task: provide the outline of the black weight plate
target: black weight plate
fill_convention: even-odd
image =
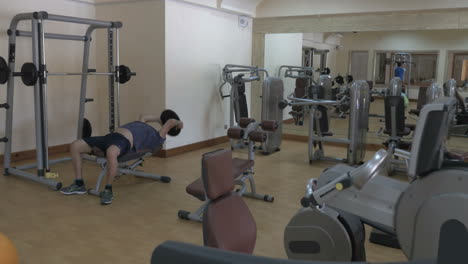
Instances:
[[[0,57],[0,84],[4,84],[8,81],[9,75],[10,73],[9,68],[4,58],[2,57]]]
[[[82,134],[82,138],[84,138],[91,137],[92,133],[92,126],[89,120],[85,118],[84,117],[83,123]]]
[[[36,83],[38,78],[38,74],[36,66],[32,63],[24,63],[21,69],[22,77],[21,75],[22,82],[23,80],[24,85],[29,86],[34,86]]]

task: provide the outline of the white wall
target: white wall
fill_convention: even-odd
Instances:
[[[437,75],[437,81],[441,83],[446,81],[447,63],[448,65],[447,56],[449,50],[466,50],[468,43],[467,30],[434,30],[430,31],[406,31],[384,32],[361,32],[354,34],[347,34],[342,38],[342,42],[343,49],[339,51],[337,61],[337,70],[340,72],[347,72],[349,63],[349,53],[353,50],[369,50],[369,64],[368,79],[373,78],[373,64],[375,52],[379,50],[392,51],[439,51],[439,57]]]
[[[302,51],[303,33],[294,33],[292,34],[265,34],[265,58],[264,65],[271,76],[278,76],[278,71],[281,65],[302,66]],[[295,79],[287,78],[284,77],[284,69],[280,77],[284,80],[284,96],[286,97],[295,90]],[[283,119],[285,120],[290,118],[289,113],[292,107],[287,107],[283,112]]]
[[[123,22],[123,26],[120,32],[120,63],[129,67],[138,74],[127,83],[121,86],[121,104],[120,108],[121,118],[121,124],[136,120],[140,114],[159,114],[165,107],[165,42],[164,37],[165,31],[164,22],[165,24],[164,0],[156,0],[152,1],[118,2],[97,5],[96,10],[97,19]],[[99,59],[99,65],[102,69],[107,67],[107,34],[101,34],[98,39]],[[106,102],[101,106],[102,122],[107,126],[108,122],[107,81],[104,77],[99,84],[101,91],[100,95]],[[105,130],[103,134],[109,132]]]
[[[55,77],[49,77],[48,84],[49,143],[50,146],[70,143],[76,136],[80,86],[80,77]],[[2,1],[2,7],[0,11],[0,55],[7,59],[8,55],[8,38],[6,32],[13,16],[18,13],[46,10],[50,13],[87,18],[95,18],[95,8],[91,4],[65,0],[18,0],[14,1]],[[19,78],[15,84],[13,135],[13,152],[35,149],[34,117],[33,88],[24,86]],[[46,40],[46,60],[49,71],[81,71],[83,51],[83,43],[79,42],[55,40]],[[32,61],[31,38],[18,38],[16,50],[16,70],[20,70],[22,63]],[[45,32],[53,32],[84,35],[86,26],[45,21]],[[88,97],[96,98],[96,102],[88,104],[87,117],[93,124],[97,124],[99,119],[98,108],[100,101],[97,95],[95,79],[90,78],[88,90]],[[0,114],[0,131],[5,131],[5,110],[1,109]],[[0,102],[6,102],[6,84],[0,87]],[[22,22],[18,28],[30,31],[30,23]],[[95,54],[94,49],[91,55],[90,66],[95,68]],[[0,154],[5,150],[0,146]]]
[[[224,125],[229,123],[228,100],[221,101],[218,91],[221,80],[221,72],[225,64],[236,64],[251,65],[252,37],[251,20],[247,28],[238,28],[238,15],[236,15],[197,6],[174,0],[167,0],[166,7],[166,106],[178,112],[183,120],[185,128],[177,138],[169,138],[166,145],[167,149],[227,135]],[[250,106],[250,88],[245,92]]]
[[[468,1],[462,0],[448,0],[444,1],[434,0],[396,0],[392,1],[384,0],[330,0],[326,1],[318,0],[263,0],[257,7],[257,17],[297,16],[311,15],[328,14],[358,13],[369,12],[394,11],[422,10],[456,8],[468,8]]]

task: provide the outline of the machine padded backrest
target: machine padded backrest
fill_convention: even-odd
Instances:
[[[234,179],[232,175],[233,167],[232,158],[232,154],[230,150],[218,150],[216,151],[207,153],[203,155],[202,160],[202,179],[207,197],[211,200],[214,200],[222,196],[230,193],[235,186]]]
[[[395,107],[396,120],[396,124],[397,132],[403,132],[405,128],[405,113],[404,100],[402,96],[386,96],[384,100],[385,108],[385,126],[387,131],[392,131],[392,107]]]
[[[230,195],[219,198],[209,204],[203,214],[203,233],[204,245],[210,247],[243,253],[252,254],[255,247],[257,230],[255,221],[250,211],[242,197],[232,192]]]
[[[230,150],[219,150],[214,152],[208,153],[203,156],[202,173],[202,177],[206,194],[211,201],[203,213],[203,237],[205,246],[245,253],[252,253],[254,249],[256,241],[256,223],[250,211],[242,197],[235,193],[231,192],[234,186],[233,165],[232,154]]]
[[[308,79],[302,78],[297,78],[296,81],[296,87],[294,93],[296,98],[301,98],[305,97],[306,88],[308,81]]]
[[[419,92],[417,104],[417,109],[419,110],[423,109],[422,108],[426,103],[426,95],[428,87],[426,86],[424,86],[419,88]]]
[[[166,241],[155,249],[152,255],[151,262],[153,264],[178,264],[182,263],[199,264],[324,264],[324,261],[306,261],[294,260],[276,259],[237,253],[194,245],[171,241]],[[423,260],[421,261],[414,261],[402,262],[398,264],[436,264],[436,261],[430,260]],[[332,262],[335,264],[366,264],[363,262]]]
[[[423,176],[430,172],[441,168],[444,158],[444,148],[448,135],[451,122],[455,111],[456,101],[454,98],[442,97],[424,106],[420,113],[413,141],[408,170],[408,175],[412,177]]]

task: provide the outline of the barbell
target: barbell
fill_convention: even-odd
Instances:
[[[80,72],[76,73],[62,72],[46,72],[46,76],[51,76],[90,75],[115,76],[117,82],[123,84],[129,81],[131,77],[136,75],[137,73],[131,72],[130,68],[124,65],[120,65],[116,67],[115,72]],[[40,74],[35,64],[31,63],[24,63],[21,68],[21,72],[13,72],[13,77],[21,77],[23,83],[27,86],[33,86],[36,84]],[[10,74],[10,70],[4,58],[0,56],[0,84],[5,84],[9,80]]]

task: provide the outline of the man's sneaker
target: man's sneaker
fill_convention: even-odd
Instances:
[[[70,185],[70,186],[62,188],[60,191],[62,193],[66,195],[81,194],[86,194],[87,192],[87,190],[84,184],[81,186],[79,186],[75,183],[74,183]]]
[[[101,200],[101,204],[104,205],[111,204],[113,199],[113,194],[111,190],[105,189],[100,193]]]

